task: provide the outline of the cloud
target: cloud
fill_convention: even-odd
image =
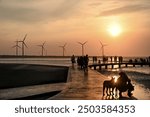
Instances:
[[[141,11],[150,9],[150,6],[146,5],[142,5],[136,4],[138,5],[130,5],[117,8],[116,8],[109,10],[102,11],[99,15],[100,16],[108,16],[121,14],[125,13],[129,13]]]
[[[73,15],[73,11],[75,10],[77,6],[80,1],[76,0],[64,0],[64,1],[60,3],[57,7],[48,12],[50,18],[55,18],[53,19],[58,18],[65,18],[69,16],[69,17]]]
[[[93,7],[98,6],[102,5],[103,4],[99,2],[95,3],[90,3],[89,6],[95,6]]]
[[[41,0],[14,0],[8,1],[10,0],[4,0],[6,1],[2,1],[0,5],[0,20],[3,21],[8,21],[25,22],[36,22],[47,19],[61,19],[65,17],[71,16],[74,13],[72,13],[80,1],[76,0],[58,0],[54,1],[44,0],[45,1]]]
[[[15,21],[13,20],[20,21],[24,21],[24,20],[28,21],[33,20],[37,18],[35,14],[36,14],[36,10],[31,8],[25,8],[15,7],[17,8],[13,7],[8,7],[10,8],[3,6],[1,6],[0,9],[0,15],[1,13],[0,18],[2,20]],[[35,17],[33,18],[30,17]]]

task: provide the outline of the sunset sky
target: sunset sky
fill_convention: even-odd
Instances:
[[[41,48],[37,46],[41,44],[46,41],[45,46],[46,51],[47,49],[47,55],[62,55],[62,48],[58,47],[67,43],[66,47],[66,51],[65,55],[81,55],[81,46],[78,42],[84,43],[83,42],[87,41],[85,48],[85,54],[94,55],[102,55],[101,46],[99,41],[107,45],[104,49],[105,49],[105,55],[111,55],[134,56],[150,56],[150,0],[0,0],[0,55],[15,54],[15,48],[11,47],[15,45],[15,40],[22,40],[26,34],[28,34],[25,41],[28,47],[25,50],[26,55],[41,55]]]

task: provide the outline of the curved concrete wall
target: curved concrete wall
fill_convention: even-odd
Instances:
[[[63,82],[67,82],[68,71],[69,69],[68,67],[58,66],[40,65],[21,64],[20,64],[0,64],[0,89],[9,88],[19,87],[26,86],[42,84],[57,83]]]

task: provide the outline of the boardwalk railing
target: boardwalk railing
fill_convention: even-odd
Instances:
[[[133,66],[134,67],[138,65],[140,65],[142,67],[145,65],[149,65],[150,68],[150,62],[140,63],[142,62],[131,62],[133,63],[128,62],[125,62],[121,63],[102,63],[90,64],[89,66],[90,68],[94,68],[95,71],[97,68],[98,67],[100,71],[102,68],[103,67],[105,67],[105,69],[109,69],[108,68],[109,65],[110,67],[109,68],[112,68],[113,70],[114,66],[116,66],[117,64],[118,68],[125,67]]]

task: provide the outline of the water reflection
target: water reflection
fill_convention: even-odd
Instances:
[[[134,90],[133,95],[139,99],[144,100],[149,100],[150,98],[150,93],[149,89],[145,89],[143,86],[136,83],[135,86],[135,92]]]

